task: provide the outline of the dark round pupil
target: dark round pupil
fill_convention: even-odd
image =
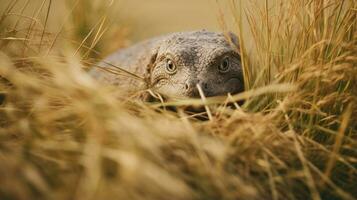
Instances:
[[[222,63],[221,68],[222,70],[226,70],[229,66],[229,62],[228,59],[224,59]]]
[[[172,62],[172,61],[169,60],[167,64],[169,70],[172,70],[170,71],[174,70],[174,66]]]

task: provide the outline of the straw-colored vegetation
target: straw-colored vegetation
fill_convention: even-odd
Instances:
[[[314,199],[357,199],[357,19],[357,2],[353,0],[281,0],[272,5],[267,0],[264,6],[258,7],[253,4],[241,8],[239,1],[231,1],[229,11],[224,11],[225,16],[234,16],[241,41],[247,92],[222,98],[205,99],[206,109],[211,113],[210,120],[198,120],[181,110],[183,104],[203,104],[201,99],[168,103],[179,106],[176,113],[159,108],[160,103],[145,103],[121,93],[115,88],[97,83],[85,73],[86,69],[106,46],[119,46],[125,44],[125,38],[120,36],[125,30],[115,29],[110,16],[116,13],[115,6],[94,1],[80,1],[59,26],[59,31],[53,33],[46,31],[52,16],[51,1],[44,0],[35,6],[29,1],[12,0],[0,12],[0,90],[1,94],[0,119],[0,199],[219,199]],[[245,99],[244,105],[226,106],[228,101]],[[248,41],[253,41],[254,49],[249,54],[246,48]],[[251,33],[248,37],[239,31],[248,28]],[[248,19],[248,27],[242,27],[242,19]]]

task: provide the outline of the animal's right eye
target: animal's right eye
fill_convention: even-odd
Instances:
[[[172,74],[176,73],[177,69],[177,68],[174,62],[170,59],[166,59],[166,65],[165,69],[168,74]]]

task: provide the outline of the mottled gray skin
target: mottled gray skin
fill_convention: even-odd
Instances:
[[[115,75],[95,69],[90,72],[97,78],[103,81],[131,90],[151,89],[167,97],[180,98],[195,98],[200,97],[196,84],[200,85],[205,96],[215,96],[238,93],[244,90],[242,69],[239,54],[237,53],[238,45],[238,41],[236,36],[230,33],[225,37],[223,33],[218,33],[201,30],[202,31],[184,32],[176,33],[151,39],[137,44],[131,47],[117,51],[105,59],[99,65],[105,67],[110,67],[107,63],[123,68],[144,78],[144,82],[125,76]]]

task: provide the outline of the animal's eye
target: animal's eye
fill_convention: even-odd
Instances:
[[[165,68],[167,73],[169,74],[173,74],[176,73],[177,69],[176,65],[174,63],[171,59],[167,59],[166,62],[166,68]]]
[[[229,70],[230,66],[230,62],[229,57],[226,57],[222,59],[220,65],[218,67],[219,71],[225,73],[223,72],[227,72]]]

